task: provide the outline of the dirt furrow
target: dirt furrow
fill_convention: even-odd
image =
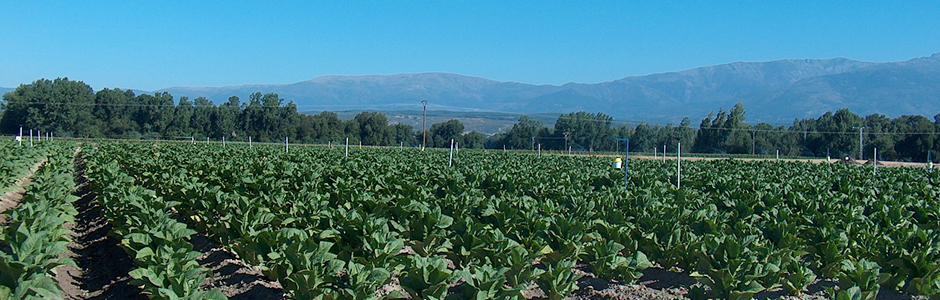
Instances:
[[[212,275],[203,283],[202,288],[209,289],[219,289],[230,299],[234,300],[245,299],[284,299],[282,286],[277,282],[269,280],[258,270],[247,265],[233,254],[221,247],[204,234],[200,233],[193,236],[191,242],[194,246],[194,250],[205,253],[197,259],[201,266],[212,270]]]
[[[81,198],[73,203],[78,212],[74,223],[68,223],[64,226],[73,231],[69,251],[63,254],[74,259],[78,267],[66,266],[59,267],[56,278],[63,290],[64,299],[148,299],[141,292],[141,287],[128,284],[131,279],[128,272],[134,268],[133,259],[119,246],[120,239],[109,234],[112,226],[102,214],[102,209],[96,201],[97,195],[89,190],[84,173],[84,163],[80,156],[75,157],[75,177],[77,188],[75,195]]]

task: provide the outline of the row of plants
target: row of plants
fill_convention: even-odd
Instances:
[[[200,286],[212,270],[199,265],[197,258],[203,254],[194,250],[189,238],[197,232],[175,218],[173,209],[181,203],[160,198],[154,191],[143,187],[135,183],[135,179],[124,173],[114,161],[101,156],[87,155],[85,159],[85,175],[89,181],[91,191],[97,195],[97,200],[102,206],[104,215],[112,226],[112,233],[121,238],[121,246],[134,260],[135,268],[128,274],[134,279],[129,283],[143,287],[143,292],[151,299],[190,299],[194,300],[209,299],[228,299],[219,289],[200,290]]]
[[[939,294],[936,241],[940,218],[938,176],[915,168],[880,169],[878,174],[853,166],[791,162],[702,161],[683,163],[682,189],[675,189],[675,164],[649,160],[632,160],[629,184],[624,190],[622,171],[610,169],[607,159],[584,157],[543,157],[498,151],[461,151],[449,169],[447,152],[433,150],[355,149],[348,158],[342,150],[317,147],[290,149],[264,146],[176,145],[137,145],[109,144],[94,152],[102,160],[112,160],[139,185],[155,190],[157,197],[176,203],[173,208],[196,226],[281,282],[293,298],[398,297],[374,292],[396,276],[407,293],[419,299],[520,297],[533,281],[551,299],[560,299],[577,289],[575,266],[616,282],[633,283],[652,263],[691,274],[701,283],[691,288],[690,296],[748,299],[756,293],[780,288],[799,296],[817,278],[837,279],[841,289],[831,291],[871,299],[881,286],[926,296]],[[447,290],[456,284],[464,287],[459,291]]]
[[[575,226],[562,220],[554,227],[552,218],[542,218],[546,223],[540,234],[526,239],[527,246],[519,242],[520,238],[506,235],[492,225],[480,224],[470,215],[455,218],[444,212],[435,199],[438,192],[432,193],[419,182],[407,182],[407,177],[396,174],[375,174],[378,179],[400,179],[412,195],[399,190],[390,195],[396,199],[357,199],[348,197],[360,191],[367,192],[367,188],[347,185],[362,174],[327,174],[299,179],[282,173],[303,174],[307,166],[286,160],[291,156],[261,158],[261,161],[231,162],[227,165],[206,159],[206,166],[219,166],[211,172],[200,167],[180,169],[179,165],[201,159],[189,155],[167,156],[131,147],[130,152],[144,153],[142,157],[164,157],[175,161],[145,160],[128,153],[113,156],[137,161],[121,164],[144,183],[168,199],[183,199],[179,209],[201,228],[219,239],[223,245],[229,245],[247,261],[265,267],[272,278],[280,279],[288,291],[298,298],[301,291],[311,295],[348,293],[344,287],[350,285],[345,278],[326,275],[327,283],[320,290],[305,286],[289,272],[314,268],[280,258],[293,256],[290,249],[297,238],[284,233],[306,232],[303,236],[335,245],[332,252],[340,262],[335,262],[337,274],[356,272],[356,264],[366,265],[367,274],[393,274],[400,277],[402,285],[411,296],[445,297],[448,286],[462,279],[468,288],[464,292],[474,295],[498,294],[521,298],[525,285],[535,280],[553,298],[559,298],[576,288],[576,277],[571,268],[586,249],[582,243],[564,241],[570,233],[554,234],[549,231],[567,230],[576,235]],[[269,188],[282,180],[309,186],[295,191]],[[619,253],[604,253],[610,263],[600,265],[626,269]],[[368,294],[389,281],[387,276],[376,275],[366,289]],[[369,169],[346,165],[329,171],[344,172]],[[483,274],[488,271],[494,275],[484,281],[474,282],[466,279],[487,277],[467,274]],[[457,183],[443,177],[447,181],[428,186],[437,189]],[[299,155],[307,164],[322,158]],[[415,253],[398,255],[406,244]],[[518,201],[535,202],[532,197],[518,197]],[[218,152],[219,161],[227,160],[224,152]],[[294,252],[311,253],[315,251],[299,248]],[[474,206],[448,205],[442,209]],[[250,170],[260,175],[246,174],[238,170]],[[476,202],[485,198],[479,189]],[[473,286],[487,286],[488,290],[476,290]],[[319,193],[315,189],[328,189],[334,192]],[[463,254],[449,253],[462,247]],[[449,269],[447,261],[458,264]],[[460,230],[465,238],[455,235]],[[393,157],[385,163],[395,163]],[[409,274],[438,274],[433,276]]]
[[[5,165],[16,162],[16,168],[3,171],[16,170],[14,177],[24,174],[23,168],[28,168],[40,160],[39,156],[47,156],[48,160],[37,171],[32,178],[32,184],[25,187],[25,192],[18,206],[7,211],[7,221],[0,230],[0,299],[48,299],[63,298],[60,288],[54,279],[59,266],[67,265],[76,266],[71,258],[59,256],[68,251],[67,245],[70,241],[69,235],[70,231],[61,226],[67,222],[73,222],[77,212],[71,203],[78,198],[73,195],[75,183],[71,175],[71,146],[63,144],[46,144],[41,147],[32,148],[28,151],[21,151],[0,147],[5,155],[14,155]],[[12,173],[3,173],[7,176]]]
[[[0,143],[0,157],[4,158],[0,163],[0,194],[10,191],[13,188],[17,181],[27,175],[31,167],[42,159],[45,147],[39,147],[19,146],[15,143]]]

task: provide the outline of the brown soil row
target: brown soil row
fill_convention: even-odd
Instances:
[[[76,263],[77,267],[67,266],[60,266],[56,278],[63,292],[64,299],[148,299],[141,292],[140,287],[129,284],[131,279],[128,273],[134,268],[133,260],[120,246],[120,239],[110,234],[112,226],[102,214],[102,207],[97,203],[95,194],[89,191],[83,176],[80,170],[76,178],[80,184],[76,195],[81,198],[73,203],[78,212],[74,223],[65,224],[72,232],[72,242],[68,244],[69,251],[63,255],[72,258]]]
[[[284,299],[283,290],[280,283],[266,278],[261,271],[246,264],[229,251],[224,249],[217,243],[202,233],[193,236],[191,241],[195,250],[205,254],[196,259],[202,266],[212,270],[212,274],[201,286],[205,289],[219,289],[230,299],[234,300],[265,299]]]

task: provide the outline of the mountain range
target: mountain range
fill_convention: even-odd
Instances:
[[[428,100],[428,110],[504,112],[525,114],[548,113],[564,113],[576,111],[601,112],[618,119],[663,123],[677,123],[684,117],[690,117],[694,125],[710,112],[716,112],[720,109],[730,110],[736,102],[743,102],[748,122],[768,122],[774,124],[787,124],[798,118],[815,118],[826,112],[846,108],[860,115],[883,114],[893,118],[902,115],[923,115],[931,118],[940,112],[940,53],[900,62],[863,62],[843,58],[823,59],[793,59],[764,62],[737,62],[680,71],[628,77],[601,83],[570,83],[562,85],[538,85],[514,82],[504,82],[449,73],[427,73],[355,76],[325,76],[290,84],[262,84],[214,87],[174,87],[157,90],[169,92],[175,97],[206,97],[218,104],[237,94],[244,103],[252,92],[277,93],[281,97],[296,104],[299,111],[392,110],[421,110],[421,100]]]

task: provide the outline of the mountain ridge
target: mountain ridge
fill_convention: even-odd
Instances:
[[[684,116],[696,120],[720,109],[729,109],[736,103],[743,102],[748,122],[767,122],[775,124],[785,124],[797,118],[814,118],[826,112],[846,108],[860,115],[883,114],[891,117],[916,114],[931,117],[940,112],[940,52],[929,56],[894,62],[865,62],[846,58],[808,59],[786,59],[762,62],[733,62],[670,72],[628,76],[598,83],[532,84],[441,72],[388,74],[384,75],[325,75],[294,83],[278,84],[250,84],[215,87],[189,87],[179,86],[161,89],[153,92],[168,92],[175,97],[205,97],[218,104],[228,101],[230,96],[238,96],[244,103],[253,92],[276,93],[282,98],[297,105],[299,111],[392,110],[413,110],[422,108],[421,101],[428,100],[428,110],[500,112],[519,114],[564,113],[576,111],[601,112],[618,119],[656,123],[678,123]]]
[[[162,89],[176,96],[205,96],[215,101],[235,94],[244,99],[252,92],[275,92],[288,101],[292,101],[304,110],[387,110],[420,108],[420,100],[427,100],[430,109],[462,111],[488,111],[514,113],[564,113],[581,110],[604,113],[620,119],[666,123],[676,123],[684,117],[697,119],[721,108],[729,109],[737,102],[744,103],[749,121],[788,122],[796,118],[815,117],[825,112],[846,108],[863,115],[874,113],[896,116],[907,114],[931,115],[940,112],[940,100],[933,93],[940,84],[940,52],[929,56],[898,62],[865,62],[842,58],[814,59],[787,59],[762,62],[733,62],[678,71],[629,76],[599,83],[531,84],[440,72],[379,75],[327,75],[291,84],[234,86],[208,89],[200,88],[209,95],[187,94],[195,89],[182,87]]]

